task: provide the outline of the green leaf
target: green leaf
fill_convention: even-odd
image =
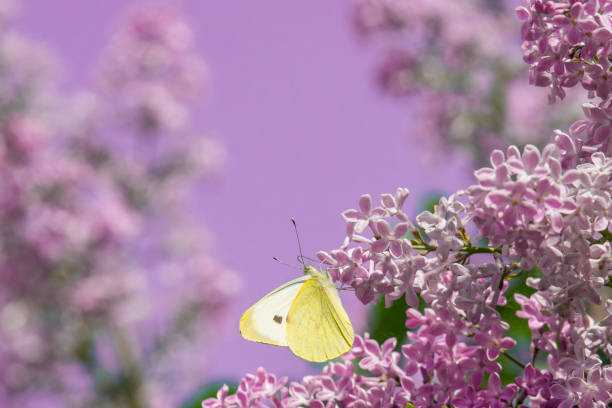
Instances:
[[[386,340],[394,336],[397,340],[397,344],[396,348],[398,351],[403,342],[406,335],[407,329],[405,324],[406,320],[406,311],[408,307],[403,296],[401,298],[393,302],[390,308],[386,308],[384,298],[380,298],[378,303],[371,308],[369,312],[368,325],[368,330],[371,337],[381,344]]]

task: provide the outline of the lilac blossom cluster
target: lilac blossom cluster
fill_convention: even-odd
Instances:
[[[530,1],[516,10],[519,18],[524,21],[521,31],[523,41],[524,59],[530,66],[530,82],[536,86],[550,87],[550,98],[565,98],[564,88],[570,88],[580,83],[583,88],[589,91],[589,97],[599,97],[606,100],[609,95],[609,87],[606,82],[609,68],[610,42],[612,35],[610,24],[612,5],[607,1],[578,0],[580,1]]]
[[[11,1],[1,0],[0,39],[0,193],[0,407],[133,406],[175,406],[194,389],[205,368],[205,360],[192,358],[196,351],[201,356],[209,333],[205,328],[223,314],[223,308],[239,286],[238,277],[218,262],[211,249],[212,236],[185,215],[186,197],[195,182],[220,167],[224,152],[214,141],[193,128],[190,107],[206,80],[203,60],[194,52],[190,29],[176,9],[154,5],[133,10],[122,22],[102,59],[97,78],[90,90],[67,99],[54,89],[57,63],[49,52],[16,33],[11,24]]]
[[[411,0],[354,0],[354,23],[358,34],[376,45],[382,44],[383,52],[376,74],[378,86],[387,94],[407,100],[414,115],[410,135],[422,145],[428,145],[434,153],[441,147],[461,147],[472,155],[479,166],[485,165],[491,150],[513,143],[522,146],[528,143],[540,146],[547,142],[545,135],[551,127],[565,128],[577,117],[572,102],[578,102],[572,97],[564,109],[543,104],[544,94],[524,81],[525,67],[521,62],[520,51],[516,44],[516,23],[507,9],[511,2],[503,1],[465,0],[457,3],[440,0],[421,1],[416,8]]]
[[[264,399],[283,407],[344,405],[370,407],[405,406],[408,402],[418,407],[451,405],[456,407],[515,406],[528,402],[530,406],[574,406],[593,407],[612,402],[612,366],[603,364],[598,352],[612,358],[612,300],[605,301],[606,316],[598,321],[591,318],[585,301],[602,305],[601,288],[609,285],[612,272],[612,235],[608,228],[608,214],[612,207],[612,159],[595,152],[591,161],[563,170],[559,158],[563,156],[553,143],[541,152],[529,144],[522,154],[513,146],[505,154],[495,150],[491,158],[493,166],[476,171],[478,183],[450,197],[441,199],[434,212],[421,212],[413,225],[401,208],[409,192],[399,188],[395,195],[382,195],[380,207],[373,207],[369,195],[361,197],[358,210],[344,211],[348,234],[342,248],[317,254],[337,282],[354,288],[356,296],[365,304],[382,295],[388,303],[403,296],[412,308],[407,311],[408,340],[399,353],[394,351],[396,339],[388,339],[381,347],[372,339],[357,337],[352,351],[343,356],[344,363],[330,363],[321,375],[306,377],[300,382],[288,384],[263,371],[242,380],[236,394],[229,396],[225,387],[216,398],[205,401],[203,407],[256,406]],[[527,284],[538,291],[529,297],[516,293],[514,301],[521,307],[516,316],[526,319],[531,330],[531,361],[521,362],[511,355],[516,341],[505,334],[510,328],[495,308],[508,304],[504,295],[510,281],[528,272],[537,265],[542,275],[529,276]],[[502,385],[499,375],[504,358],[525,370],[513,383]],[[474,246],[467,232],[469,227],[491,242],[488,246]],[[548,369],[535,369],[537,355],[546,355]],[[469,260],[477,254],[491,257],[473,263]],[[416,310],[421,298],[427,305],[423,314]],[[355,373],[353,364],[369,373]]]
[[[550,88],[550,99],[564,98],[566,94],[565,89],[579,85],[588,91],[588,97],[594,101],[583,106],[586,119],[574,124],[570,130],[573,135],[581,134],[580,143],[587,154],[597,149],[609,156],[612,150],[610,118],[612,118],[612,97],[609,76],[612,59],[612,3],[608,1],[537,1],[528,1],[525,6],[517,8],[517,16],[524,21],[521,31],[523,41],[524,59],[530,66],[530,82],[536,86]]]
[[[342,357],[343,363],[332,362],[319,374],[291,383],[260,370],[256,375],[246,375],[233,396],[223,387],[217,397],[203,401],[203,407],[299,406],[414,407],[605,407],[612,403],[612,301],[609,294],[612,283],[612,165],[608,138],[609,119],[598,106],[585,105],[586,119],[575,121],[569,132],[555,131],[552,141],[541,148],[531,145],[492,150],[489,166],[475,170],[476,183],[448,197],[442,197],[433,210],[420,213],[413,222],[403,209],[409,190],[399,187],[394,194],[383,194],[377,207],[368,194],[360,198],[358,208],[341,213],[347,224],[345,240],[339,249],[318,252],[318,257],[338,284],[351,287],[364,305],[383,298],[387,305],[403,296],[410,307],[406,315],[407,339],[397,352],[395,339],[388,339],[381,345],[367,336],[356,337],[353,349]],[[513,328],[499,310],[511,303],[517,306],[516,316],[525,321],[530,331],[529,356],[516,355],[517,340],[512,338]],[[502,367],[512,364],[521,372],[510,383],[502,383]],[[557,2],[530,2],[541,13]],[[526,283],[516,288],[513,297],[507,296],[509,287],[516,281]],[[599,2],[597,9],[605,11],[605,3]],[[402,2],[384,2],[393,7]]]

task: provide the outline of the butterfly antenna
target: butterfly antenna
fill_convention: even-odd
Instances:
[[[294,218],[292,216],[291,220],[292,224],[293,224],[296,235],[299,251],[300,254],[298,258],[299,262],[303,265],[304,265],[304,257],[302,251],[301,244],[298,231],[296,222]]]
[[[282,261],[277,257],[275,257],[271,258],[280,264],[287,266],[293,269],[297,268],[296,267],[295,265],[292,265]]]

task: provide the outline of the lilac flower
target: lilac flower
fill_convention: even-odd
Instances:
[[[505,407],[510,406],[518,391],[518,387],[514,384],[510,384],[502,388],[499,374],[493,373],[488,380],[486,389],[478,392],[476,398],[482,406],[497,407]]]
[[[357,276],[366,276],[368,272],[362,265],[364,258],[368,259],[361,247],[357,247],[345,251],[341,249],[339,250],[333,251],[329,254],[322,251],[318,252],[317,255],[322,262],[324,262],[330,266],[329,271],[331,276],[343,284],[349,284]]]
[[[247,375],[240,383],[237,391],[235,395],[236,400],[240,406],[247,407],[255,405],[256,406],[266,406],[261,403],[252,404],[256,401],[261,398],[275,399],[277,391],[284,387],[284,386],[287,381],[286,377],[279,380],[272,374],[267,373],[263,368],[259,367],[256,375]]]
[[[459,214],[464,208],[460,202],[453,199],[448,200],[444,197],[440,199],[440,203],[434,207],[434,214],[426,211],[418,215],[416,219],[418,225],[424,229],[426,233],[432,240],[432,244],[438,246],[438,253],[441,260],[447,260],[450,251],[456,251],[463,246],[463,242],[458,236],[460,229],[464,228],[462,221],[457,215],[453,216],[448,219],[444,218],[449,214]]]
[[[560,407],[570,407],[576,405],[583,407],[602,406],[612,401],[612,394],[610,390],[611,381],[602,376],[600,369],[589,371],[586,380],[579,377],[571,377],[566,380],[564,384],[555,384],[551,386],[551,395],[560,401]]]
[[[551,95],[563,98],[565,94],[561,87],[573,87],[579,80],[584,88],[595,92],[600,98],[607,99],[610,89],[607,71],[609,64],[606,57],[609,47],[609,42],[612,38],[612,30],[605,22],[610,12],[609,7],[596,5],[595,1],[574,2],[570,7],[564,2],[552,1],[543,6],[539,1],[531,0],[526,7],[517,8],[518,16],[524,21],[522,29],[524,58],[531,66],[530,71],[533,78],[545,76],[549,81],[533,81],[536,86],[551,86]],[[575,76],[584,73],[583,79]]]
[[[356,335],[356,345],[349,354],[350,358],[365,357],[366,362],[362,368],[367,371],[366,366],[374,368],[381,377],[356,374],[351,362],[339,363],[331,363],[325,367],[320,375],[306,376],[300,381],[288,383],[286,379],[278,380],[259,367],[257,376],[249,374],[242,379],[236,394],[227,397],[227,389],[222,389],[215,398],[207,399],[202,403],[202,407],[230,407],[265,406],[268,402],[280,407],[298,407],[302,406],[321,407],[340,405],[359,407],[382,407],[399,405],[404,406],[410,401],[410,391],[403,386],[412,387],[413,383],[406,376],[405,371],[396,366],[398,353],[392,352],[394,341],[388,341],[381,347],[366,335],[365,339]],[[400,375],[407,380],[400,383]]]
[[[534,331],[541,329],[544,325],[552,326],[550,314],[553,310],[547,309],[551,306],[543,296],[536,294],[529,299],[521,294],[515,294],[514,297],[516,302],[521,306],[522,310],[516,312],[517,317],[528,319],[528,325],[532,332],[537,333]]]
[[[415,227],[401,209],[406,194],[383,195],[377,208],[368,194],[361,197],[359,209],[342,213],[348,226],[342,248],[318,253],[335,280],[355,288],[356,296],[366,303],[384,295],[387,305],[404,295],[413,308],[425,302],[424,313],[411,308],[406,313],[407,340],[395,354],[396,339],[386,340],[382,346],[368,337],[356,337],[353,349],[344,356],[344,364],[330,363],[320,376],[309,376],[280,393],[280,406],[288,406],[281,395],[291,395],[291,403],[316,406],[342,405],[363,407],[411,403],[420,407],[450,404],[457,407],[529,405],[539,407],[604,406],[611,402],[612,367],[603,364],[600,353],[612,357],[612,303],[607,301],[604,317],[595,320],[586,304],[601,304],[601,287],[610,285],[612,263],[610,221],[612,190],[610,136],[609,57],[612,34],[609,27],[610,2],[585,0],[568,2],[529,0],[516,13],[524,21],[522,31],[524,59],[530,66],[530,79],[536,86],[550,86],[551,99],[566,96],[565,88],[579,84],[605,100],[583,107],[586,119],[576,122],[568,132],[556,130],[554,141],[540,148],[528,143],[523,149],[513,146],[491,152],[490,166],[475,171],[475,184],[440,201],[433,211],[417,215]],[[390,32],[412,36],[414,60],[387,66],[386,78],[410,79],[409,90],[421,81],[424,90],[429,86],[426,75],[437,67],[453,67],[459,79],[481,55],[496,56],[487,61],[498,61],[500,49],[481,51],[491,44],[472,34],[492,20],[478,19],[474,27],[458,28],[454,25],[472,12],[469,1],[458,8],[436,0],[427,1],[415,8],[402,1],[364,0],[357,3],[357,25],[364,36]],[[431,136],[454,121],[475,125],[460,114],[477,106],[474,99],[455,90],[438,75],[436,85],[445,92],[426,92],[433,102],[429,116],[419,124]],[[520,287],[513,298],[520,306],[516,316],[529,320],[531,360],[524,363],[505,352],[517,345],[498,308],[507,304],[505,293],[511,280],[524,275],[534,293],[527,297]],[[513,384],[501,385],[502,362],[519,366],[522,371]],[[536,357],[545,353],[547,367],[535,369]],[[357,364],[373,376],[356,375],[353,368]],[[490,89],[492,81],[482,80],[483,89]],[[387,80],[384,86],[398,86],[396,80]],[[486,245],[473,243],[486,237]]]
[[[384,252],[388,247],[392,255],[397,257],[401,256],[402,248],[401,240],[407,233],[409,226],[407,223],[398,223],[392,230],[390,225],[386,221],[382,220],[375,224],[374,229],[377,232],[376,239],[371,246],[372,251],[377,253]]]
[[[395,367],[399,359],[399,353],[393,351],[396,345],[397,341],[394,337],[389,339],[380,347],[375,341],[369,339],[367,334],[365,338],[357,337],[353,347],[358,351],[360,348],[365,356],[359,363],[359,366],[363,369],[371,372],[374,374],[380,374],[388,371]]]
[[[440,200],[433,210],[420,213],[413,224],[403,209],[409,191],[401,187],[374,204],[369,193],[361,196],[357,210],[345,210],[346,236],[341,247],[318,253],[335,281],[353,288],[363,304],[384,297],[387,305],[403,296],[413,308],[425,303],[423,314],[411,308],[406,314],[407,340],[396,353],[397,339],[379,342],[357,335],[352,350],[317,374],[290,383],[262,369],[243,378],[234,396],[225,386],[202,406],[351,406],[504,406],[527,403],[533,406],[604,406],[611,402],[612,369],[598,354],[612,355],[612,304],[607,300],[604,316],[595,319],[588,303],[602,304],[602,287],[610,285],[612,188],[612,126],[610,2],[583,0],[569,2],[529,0],[516,12],[522,20],[523,51],[533,85],[550,87],[550,99],[566,97],[566,88],[580,84],[592,101],[582,107],[585,117],[565,131],[556,131],[554,142],[538,148],[551,133],[537,127],[555,116],[537,105],[519,112],[517,106],[534,88],[522,89],[510,104],[508,77],[519,75],[500,39],[505,37],[505,14],[473,0],[458,4],[440,0],[421,1],[418,8],[406,0],[360,0],[356,7],[359,28],[364,35],[391,33],[410,51],[400,50],[401,59],[386,61],[383,85],[388,91],[419,97],[424,111],[418,123],[420,137],[474,145],[480,160],[490,157],[491,167],[476,170],[474,185]],[[174,405],[197,376],[176,374],[178,350],[153,356],[149,351],[173,347],[176,336],[195,345],[186,355],[190,360],[204,348],[200,338],[183,333],[204,333],[210,313],[220,311],[238,285],[237,277],[220,265],[183,213],[183,202],[194,180],[212,169],[220,154],[214,142],[190,139],[190,100],[205,80],[203,61],[193,52],[190,30],[174,10],[163,6],[133,11],[114,38],[103,59],[95,89],[73,123],[41,114],[50,95],[59,104],[50,84],[39,92],[27,93],[30,78],[48,84],[48,65],[31,46],[4,30],[0,48],[3,64],[0,98],[7,110],[0,120],[0,227],[1,231],[0,289],[0,404],[21,406],[62,399],[67,405],[112,404],[125,399],[120,395],[102,395],[93,382],[101,370],[133,377],[117,377],[139,398],[138,405]],[[531,360],[524,363],[504,352],[516,346],[498,308],[506,304],[508,282],[525,275],[534,295],[515,294],[519,317],[529,319]],[[501,361],[523,368],[515,383],[501,387]],[[103,347],[108,336],[115,336],[125,358],[121,359]],[[503,137],[529,144],[486,152]],[[81,368],[76,375],[54,375],[64,363]],[[522,135],[508,119],[535,124]],[[538,353],[546,354],[546,368],[534,369]],[[163,383],[155,379],[164,369],[171,373]],[[172,292],[183,294],[180,300],[163,295]],[[150,256],[152,251],[163,254],[163,261]]]
[[[600,300],[592,294],[595,287],[609,281],[607,261],[602,262],[606,249],[592,242],[602,237],[596,230],[605,225],[598,217],[608,204],[607,198],[597,199],[592,196],[607,197],[610,183],[607,159],[597,152],[574,169],[564,169],[558,159],[559,152],[552,143],[542,151],[530,146],[521,154],[517,148],[509,148],[506,155],[497,150],[490,158],[494,168],[476,171],[479,184],[466,190],[470,201],[466,205],[457,199],[462,195],[441,200],[434,214],[423,213],[416,219],[427,234],[438,239],[425,242],[419,234],[410,242],[406,241],[395,251],[388,242],[373,251],[372,241],[365,233],[368,228],[375,239],[393,240],[389,220],[361,223],[359,238],[349,229],[347,241],[354,247],[320,254],[322,259],[335,269],[336,276],[351,276],[350,284],[358,291],[364,290],[361,267],[371,271],[367,280],[368,300],[377,294],[395,298],[412,290],[431,306],[423,315],[413,310],[408,311],[406,326],[417,331],[408,333],[408,343],[402,346],[402,355],[411,363],[402,371],[394,370],[405,390],[411,392],[413,405],[426,405],[434,401],[452,401],[459,406],[469,406],[474,398],[486,406],[493,402],[504,405],[517,397],[521,388],[535,404],[551,400],[551,384],[565,372],[579,366],[588,372],[594,365],[576,358],[568,345],[589,333],[588,348],[582,353],[590,353],[600,345],[601,329],[582,330],[590,325],[579,316],[587,312],[580,304],[585,297],[596,303]],[[472,221],[483,235],[502,245],[502,252],[527,264],[540,266],[544,277],[528,281],[540,291],[529,298],[516,293],[515,298],[521,307],[518,316],[528,319],[533,333],[533,346],[549,353],[551,372],[539,372],[528,364],[524,376],[517,378],[516,385],[501,387],[496,373],[501,369],[498,359],[501,352],[515,347],[516,341],[503,335],[509,325],[499,320],[495,307],[505,304],[504,292],[508,286],[502,277],[508,275],[509,267],[501,257],[494,256],[496,262],[471,265],[443,262],[450,257],[442,240],[454,240],[457,254],[469,250],[471,244],[465,232]],[[362,367],[378,373],[390,365],[377,363],[386,354],[373,343],[368,355],[377,356],[364,358]],[[500,221],[493,215],[503,213],[512,200],[497,200],[505,195],[520,197],[526,210],[518,210],[517,215]],[[363,355],[370,341],[356,340],[355,349],[346,356],[352,359]],[[373,210],[381,219],[397,217],[382,206]],[[487,390],[479,390],[486,373],[491,375]],[[415,258],[415,248],[433,252]],[[472,336],[476,345],[468,347],[462,339]],[[416,259],[421,259],[417,270],[407,272]],[[419,375],[422,386],[408,376]],[[394,292],[388,293],[390,283]],[[365,291],[356,295],[363,298]],[[470,383],[463,382],[467,375]],[[352,272],[342,275],[345,269]]]
[[[117,116],[128,123],[132,123],[144,133],[175,130],[186,124],[187,114],[184,105],[202,85],[205,69],[202,59],[192,52],[192,34],[190,29],[181,18],[177,10],[167,5],[153,5],[146,9],[133,11],[127,18],[121,31],[117,32],[110,45],[100,73],[101,92],[110,96],[121,94],[121,104],[115,107]]]
[[[513,348],[516,343],[515,340],[508,337],[501,337],[505,329],[499,323],[491,325],[490,333],[485,333],[481,332],[475,335],[475,341],[482,346],[482,347],[486,352],[487,358],[494,361],[498,356],[501,351]]]
[[[522,389],[526,391],[531,396],[535,396],[543,392],[548,393],[547,389],[552,380],[552,375],[549,373],[543,373],[535,368],[530,363],[526,365],[523,377],[517,377],[515,380],[516,384]]]
[[[0,122],[0,253],[0,406],[53,406],[116,405],[128,399],[140,406],[175,406],[195,387],[206,368],[194,355],[203,355],[208,323],[219,317],[240,283],[238,277],[216,261],[196,222],[184,219],[184,191],[190,191],[196,178],[210,173],[221,155],[218,145],[183,135],[200,133],[191,129],[190,104],[205,78],[202,59],[194,52],[190,29],[177,11],[163,5],[134,9],[124,20],[103,59],[96,84],[79,99],[57,93],[54,60],[43,47],[32,44],[7,25],[8,1],[0,1],[0,102],[3,112]],[[142,139],[145,134],[156,138]]]
[[[317,394],[318,397],[323,400],[344,400],[349,398],[351,392],[356,386],[356,379],[354,369],[354,367],[350,361],[346,361],[345,364],[337,363],[332,363],[323,369],[324,376],[321,377],[321,389]]]
[[[370,266],[370,270],[362,276],[356,276],[353,280],[352,284],[355,289],[356,296],[365,304],[372,302],[375,298],[375,294],[379,293],[386,294],[391,293],[392,289],[392,285],[388,278],[385,278],[385,274],[379,270],[373,270],[374,266],[373,262]]]
[[[424,143],[433,148],[452,148],[461,147],[474,157],[478,164],[485,161],[491,148],[503,146],[508,142],[542,144],[547,143],[550,122],[569,124],[576,113],[545,106],[535,88],[527,84],[523,79],[518,47],[509,47],[514,37],[514,21],[504,5],[468,0],[458,5],[439,0],[428,0],[420,4],[418,10],[407,0],[354,0],[354,23],[357,31],[362,37],[376,39],[372,44],[381,45],[383,58],[377,65],[376,80],[382,90],[392,96],[419,101],[420,108],[411,134],[418,135],[420,146]],[[577,3],[566,14],[561,6],[546,8],[547,12],[555,13],[554,29],[571,37],[574,43],[563,41],[549,41],[547,52],[540,51],[534,44],[553,28],[546,25],[546,29],[536,30],[532,26],[545,23],[541,20],[541,12],[525,6],[519,9],[519,17],[526,21],[522,29],[526,40],[524,59],[533,67],[530,72],[533,82],[540,86],[552,86],[559,97],[566,97],[565,88],[585,79],[584,65],[566,56],[575,51],[572,47],[580,47],[585,55],[596,53],[609,32],[597,23],[597,18],[589,7]],[[483,38],[482,32],[496,32],[495,38]]]
[[[363,195],[359,201],[359,210],[350,209],[343,212],[342,215],[347,223],[348,238],[352,238],[354,234],[361,234],[366,228],[382,218],[385,212],[382,208],[378,208],[372,209],[371,197],[368,195]],[[363,239],[358,235],[357,235],[355,239]],[[346,241],[345,244],[349,244]]]
[[[462,370],[470,373],[469,384],[477,389],[479,388],[486,374],[493,374],[501,371],[501,365],[493,360],[489,359],[486,354],[486,351],[479,348],[472,351],[474,355],[466,356],[460,360],[459,364]]]
[[[313,388],[308,387],[298,383],[292,383],[289,388],[289,393],[290,397],[286,401],[286,407],[296,407],[307,406],[311,407],[320,408],[324,407],[324,404],[320,401],[316,401],[314,393],[316,384],[308,379],[309,378],[304,378],[304,382],[308,385],[312,385]]]

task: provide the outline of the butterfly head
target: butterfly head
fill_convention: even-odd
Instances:
[[[325,286],[329,287],[333,287],[337,288],[337,286],[332,280],[328,273],[323,273],[319,271],[313,267],[309,265],[304,265],[304,273],[316,279]]]
[[[321,273],[313,267],[309,265],[304,264],[304,274],[313,276],[321,275]]]

